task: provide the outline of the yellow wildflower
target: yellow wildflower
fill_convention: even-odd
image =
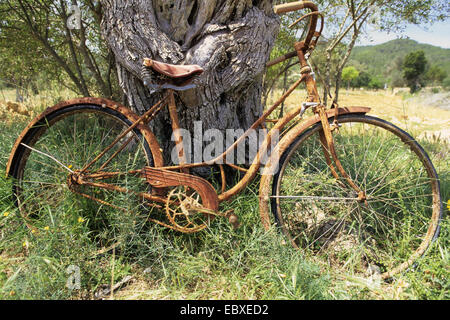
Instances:
[[[83,223],[85,220],[81,217],[79,217],[78,220],[79,223]]]
[[[6,217],[11,213],[8,212],[4,212],[3,215],[5,217]]]
[[[69,165],[68,168],[70,169],[74,166],[71,165]]]
[[[12,289],[9,293],[10,296],[14,296],[15,295],[15,291],[13,290]]]
[[[403,279],[399,279],[397,284],[399,288],[408,288],[409,286],[409,284],[405,281]]]
[[[45,226],[44,229],[44,230],[48,231],[49,230],[49,226]]]
[[[450,198],[447,202],[447,209],[450,210]]]

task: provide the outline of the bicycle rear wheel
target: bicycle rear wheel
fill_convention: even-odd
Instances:
[[[126,116],[115,110],[95,105],[72,105],[51,113],[29,130],[15,154],[10,173],[13,179],[13,192],[16,203],[29,227],[37,229],[50,224],[57,225],[60,219],[70,219],[77,216],[89,220],[91,229],[111,229],[110,217],[119,216],[118,209],[131,211],[142,205],[142,199],[126,193],[83,185],[78,186],[70,182],[71,173],[80,171],[116,139],[119,135],[130,127],[132,123]],[[153,165],[153,157],[148,143],[139,129],[134,128],[97,162],[87,169],[87,173],[123,173],[119,175],[113,175],[91,180],[93,182],[106,183],[115,187],[144,193],[149,187],[139,175],[126,174],[132,171],[136,171]]]
[[[271,208],[278,225],[294,246],[299,247],[318,261],[346,273],[359,275],[377,272],[381,273],[383,278],[388,278],[407,269],[419,257],[424,253],[439,232],[439,222],[443,212],[438,176],[428,156],[418,143],[408,134],[392,124],[373,117],[362,115],[339,116],[340,128],[334,135],[337,155],[346,171],[359,188],[367,194],[367,202],[359,201],[357,193],[342,179],[337,179],[333,176],[324,154],[319,135],[323,126],[319,123],[298,136],[280,158],[280,171],[274,176],[272,189]]]

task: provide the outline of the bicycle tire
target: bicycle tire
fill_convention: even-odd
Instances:
[[[68,106],[50,113],[37,123],[27,132],[15,153],[11,164],[10,175],[13,179],[12,190],[15,203],[30,228],[38,228],[48,222],[40,221],[43,207],[50,206],[53,211],[64,210],[63,205],[67,205],[68,199],[74,202],[74,194],[80,206],[76,208],[81,216],[99,215],[99,209],[105,205],[68,191],[66,180],[68,175],[67,169],[80,169],[101,151],[121,133],[132,125],[131,121],[119,111],[92,104],[78,104]],[[153,166],[153,156],[150,148],[150,144],[138,128],[134,128],[123,140],[130,139],[130,141],[105,168],[120,170],[141,169],[145,166]],[[114,198],[113,192],[83,188],[80,193],[104,201]],[[127,202],[123,195],[111,204],[117,208]],[[103,157],[107,158],[119,150],[122,140]],[[63,168],[43,153],[53,156],[68,168]],[[134,177],[133,183],[139,183],[140,188],[146,183],[139,177]],[[113,177],[109,182],[118,185],[123,183]],[[128,188],[132,183],[130,179],[123,179]],[[137,203],[127,205],[128,209]]]
[[[443,212],[438,175],[428,155],[418,143],[407,133],[389,122],[366,115],[345,115],[338,118],[342,126],[334,136],[338,156],[348,174],[368,196],[367,203],[358,201],[355,191],[345,184],[345,180],[334,178],[327,163],[319,138],[322,125],[318,123],[298,136],[280,157],[280,169],[273,178],[271,208],[277,225],[292,244],[327,265],[350,274],[379,273],[384,280],[409,268],[427,249],[439,233],[439,225]]]

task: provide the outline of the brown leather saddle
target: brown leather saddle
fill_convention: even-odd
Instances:
[[[195,84],[191,84],[193,79],[204,72],[203,68],[197,65],[175,65],[159,62],[145,57],[143,64],[145,68],[143,71],[144,84],[153,90],[170,89],[181,91],[187,90],[195,87]],[[150,74],[148,68],[152,71],[153,75]]]

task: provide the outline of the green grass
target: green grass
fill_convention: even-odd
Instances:
[[[292,248],[276,231],[266,232],[261,225],[258,210],[258,186],[257,181],[248,187],[242,194],[223,206],[222,210],[233,209],[240,219],[241,227],[235,230],[224,219],[216,218],[207,230],[191,235],[181,234],[147,222],[140,210],[130,210],[127,214],[111,209],[101,209],[108,224],[106,229],[92,228],[92,216],[77,210],[75,204],[64,212],[47,204],[42,204],[41,212],[45,212],[46,218],[35,233],[23,226],[23,220],[11,201],[11,183],[2,172],[0,176],[0,299],[95,299],[94,295],[99,289],[117,282],[127,276],[133,276],[134,282],[114,294],[114,299],[340,299],[449,299],[449,220],[446,214],[441,225],[441,235],[413,271],[402,274],[389,283],[376,283],[362,278],[336,273],[315,263],[313,259]],[[420,141],[432,155],[441,178],[443,200],[449,199],[448,150],[445,144],[433,141]],[[26,124],[24,120],[20,122],[0,123],[0,171],[4,172],[9,153],[16,138]],[[67,271],[70,266],[77,266],[80,271],[81,289],[71,291],[66,285],[70,275]],[[108,242],[99,241],[102,230],[112,237]],[[108,250],[109,245],[115,245],[114,249]]]
[[[97,218],[79,210],[75,202],[56,207],[49,203],[42,203],[39,209],[40,219],[33,232],[23,225],[23,220],[11,200],[11,182],[2,175],[0,179],[0,224],[2,231],[0,246],[0,297],[6,299],[51,299],[92,298],[99,288],[120,280],[127,275],[132,275],[138,283],[147,283],[159,289],[156,298],[149,293],[141,293],[141,298],[239,299],[323,299],[332,297],[327,290],[330,279],[318,267],[303,259],[299,252],[284,244],[278,234],[265,232],[259,222],[255,184],[239,197],[235,198],[226,208],[236,208],[236,212],[241,218],[242,227],[235,230],[225,221],[216,218],[209,230],[193,235],[185,235],[145,222],[145,216],[137,210],[131,210],[125,214],[112,209],[102,208],[102,216],[108,224],[107,228],[92,227],[92,219]],[[25,123],[1,124],[2,169],[4,173],[8,152]],[[65,287],[69,276],[66,270],[72,265],[80,268],[81,290],[71,291]],[[104,247],[119,242],[114,251],[101,252]],[[103,233],[107,233],[110,242],[103,242]],[[120,294],[136,294],[126,289]]]

